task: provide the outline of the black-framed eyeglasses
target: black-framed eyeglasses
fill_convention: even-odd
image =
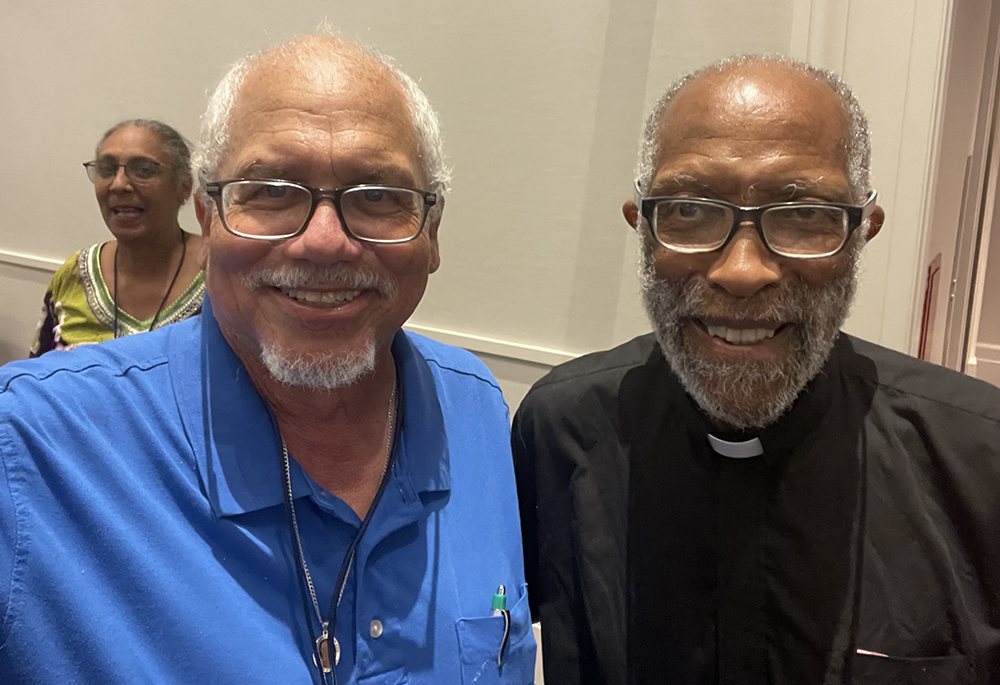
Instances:
[[[96,183],[98,179],[107,180],[113,179],[118,174],[118,169],[124,167],[126,175],[133,182],[141,182],[150,180],[158,175],[164,165],[157,161],[144,157],[134,157],[123,163],[112,157],[105,157],[83,163],[89,178],[92,182]]]
[[[861,205],[809,201],[772,203],[753,207],[745,207],[714,199],[687,197],[646,197],[639,200],[642,216],[646,221],[653,238],[662,247],[681,253],[701,253],[715,251],[729,243],[742,223],[752,222],[765,246],[773,253],[783,257],[802,259],[813,259],[831,256],[843,249],[852,234],[874,212],[877,192],[872,190]]]
[[[363,242],[382,244],[398,244],[416,239],[423,230],[430,210],[438,201],[438,194],[414,189],[376,184],[349,185],[333,189],[316,188],[289,181],[274,179],[235,179],[209,183],[203,180],[202,185],[207,193],[215,202],[223,227],[232,234],[251,239],[272,241],[293,238],[304,232],[321,200],[328,199],[333,203],[342,227],[349,236]]]

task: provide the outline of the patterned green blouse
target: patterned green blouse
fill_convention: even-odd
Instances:
[[[97,244],[73,254],[54,274],[44,298],[43,313],[30,354],[33,358],[48,351],[71,349],[79,345],[101,342],[113,338],[115,305],[101,272],[99,260],[102,244]],[[164,308],[156,320],[156,328],[191,317],[200,311],[205,292],[204,272],[201,272],[180,296]],[[120,309],[118,315],[118,334],[122,336],[149,331],[152,320],[140,321]]]

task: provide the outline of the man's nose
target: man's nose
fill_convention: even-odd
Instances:
[[[752,222],[744,222],[738,229],[732,240],[725,246],[709,270],[707,277],[709,281],[737,297],[749,297],[768,286],[777,283],[782,277],[779,261],[776,256],[767,249]]]
[[[332,201],[324,198],[318,204],[303,233],[287,242],[286,250],[290,257],[321,263],[332,263],[357,259],[363,253],[364,244],[351,236],[343,225]]]

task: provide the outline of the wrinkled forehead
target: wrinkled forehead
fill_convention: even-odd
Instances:
[[[657,170],[673,156],[697,148],[698,144],[713,141],[715,150],[738,157],[749,151],[765,156],[771,148],[777,154],[790,147],[847,171],[847,150],[850,132],[848,113],[840,97],[831,86],[812,75],[785,64],[764,62],[740,65],[704,74],[682,87],[665,109],[661,118],[656,163]]]
[[[406,152],[417,150],[415,130],[402,88],[388,68],[366,54],[349,52],[345,54],[327,51],[319,54],[314,52],[283,54],[262,57],[249,71],[242,84],[230,115],[228,142],[219,165],[224,166],[251,138],[258,141],[271,133],[288,135],[288,128],[299,129],[304,136],[312,133],[370,126],[377,121],[398,148]]]

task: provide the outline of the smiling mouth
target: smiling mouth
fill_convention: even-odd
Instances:
[[[313,306],[334,308],[351,301],[361,294],[362,290],[351,290],[321,291],[278,288],[284,295],[299,302]]]
[[[783,324],[776,326],[770,325],[766,327],[736,328],[723,325],[711,325],[699,320],[698,324],[711,336],[724,340],[728,343],[734,345],[750,346],[772,338],[779,332],[783,330],[788,324]]]
[[[111,209],[112,213],[116,215],[123,216],[137,216],[141,214],[144,210],[140,208],[136,207],[123,206],[121,207],[115,207]]]

